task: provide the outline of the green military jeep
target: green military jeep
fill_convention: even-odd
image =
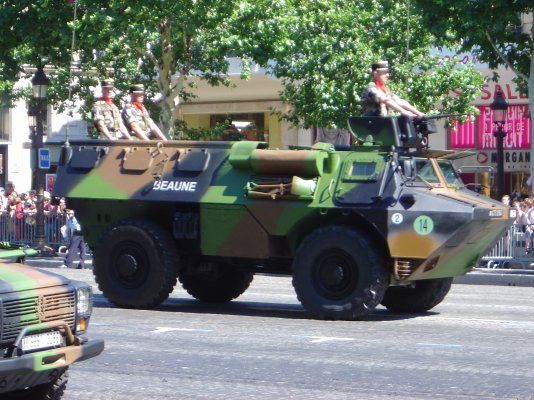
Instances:
[[[75,362],[86,360],[103,352],[104,344],[103,340],[89,340],[81,335],[87,330],[92,310],[92,288],[85,283],[70,280],[62,276],[10,261],[21,261],[27,256],[37,255],[37,251],[3,243],[0,247],[0,304],[0,395],[1,400],[20,399],[36,400],[47,399],[61,399],[67,384],[69,366]]]

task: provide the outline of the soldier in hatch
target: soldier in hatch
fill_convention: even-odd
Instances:
[[[392,93],[386,84],[389,78],[389,67],[387,61],[379,61],[372,64],[372,81],[367,86],[362,95],[363,111],[363,116],[390,116],[394,111],[406,116],[424,116],[424,114],[418,110],[407,101],[400,98]]]
[[[124,123],[129,130],[132,136],[136,136],[142,140],[149,140],[151,139],[168,140],[152,119],[143,104],[144,98],[144,86],[140,84],[135,84],[130,87],[131,104],[127,104],[122,111],[122,116]]]
[[[93,121],[95,126],[99,133],[101,139],[107,139],[111,140],[122,139],[132,139],[132,138],[122,121],[118,107],[112,102],[112,97],[114,86],[114,81],[111,79],[105,79],[101,81],[102,99],[95,102],[92,111]]]

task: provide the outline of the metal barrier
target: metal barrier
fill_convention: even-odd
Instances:
[[[513,224],[489,253],[481,258],[478,266],[489,268],[509,268],[513,267],[524,268],[534,268],[534,250],[532,244],[531,233],[527,227],[523,225]],[[17,213],[0,212],[0,242],[6,242],[29,245],[33,243],[35,231],[35,212],[23,212]],[[45,244],[57,248],[68,245],[68,240],[62,236],[61,228],[66,222],[66,213],[45,213]]]
[[[490,268],[534,268],[534,253],[532,245],[532,234],[529,228],[524,225],[514,224],[509,229],[494,247],[486,256],[482,257],[479,266]]]
[[[35,218],[35,212],[2,212],[0,215],[0,241],[20,244],[31,245],[34,239],[36,219]],[[66,245],[68,241],[62,237],[61,228],[66,222],[66,213],[45,213],[44,220],[45,243],[50,246],[55,247]]]

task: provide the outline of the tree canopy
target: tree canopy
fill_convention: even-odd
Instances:
[[[279,47],[274,59],[273,73],[283,80],[285,88],[282,93],[282,99],[294,106],[286,117],[295,124],[300,122],[305,126],[345,126],[347,117],[361,113],[360,95],[370,79],[370,67],[373,62],[382,59],[388,60],[391,67],[390,85],[398,95],[409,100],[424,112],[430,113],[440,108],[441,112],[460,113],[473,110],[469,105],[476,97],[483,82],[479,73],[470,65],[460,67],[456,60],[443,60],[439,55],[431,56],[435,37],[421,26],[421,18],[410,6],[410,2],[395,2],[384,0],[339,1],[333,0],[308,0],[299,2],[291,10],[285,20],[288,34],[284,39],[285,46]],[[463,93],[459,96],[451,94],[454,89]]]
[[[197,76],[215,85],[229,83],[225,75],[229,68],[228,55],[243,56],[243,78],[249,73],[247,54],[263,63],[272,43],[274,15],[282,12],[281,2],[263,0],[249,1],[222,0],[215,2],[208,0],[131,0],[126,2],[117,0],[79,0],[75,1],[39,0],[35,1],[4,1],[1,17],[0,35],[4,49],[8,49],[0,61],[1,77],[4,89],[10,91],[20,75],[24,64],[40,65],[49,64],[55,68],[51,76],[50,102],[64,107],[69,91],[74,94],[72,104],[92,104],[92,89],[102,77],[114,77],[118,91],[125,94],[130,83],[143,83],[147,89],[147,97],[158,106],[150,108],[159,118],[164,131],[172,133],[179,99],[186,100],[191,97],[191,89],[194,84],[190,77]],[[75,79],[71,79],[70,44],[72,28],[76,31],[75,62]],[[262,32],[257,23],[260,16],[269,33]],[[73,20],[75,6],[78,20]],[[254,26],[255,35],[250,34]]]
[[[534,13],[534,3],[530,0],[499,0],[490,2],[457,0],[437,0],[430,2],[423,0],[416,0],[416,6],[423,16],[422,22],[427,29],[436,36],[436,45],[447,46],[457,46],[463,51],[469,52],[477,56],[479,60],[488,64],[490,68],[494,69],[501,65],[512,70],[516,77],[515,81],[522,92],[529,94],[529,103],[530,115],[534,115],[534,26],[532,22],[532,13]],[[530,14],[530,25],[522,26],[521,17]]]
[[[373,61],[386,58],[392,66],[392,85],[394,90],[424,111],[432,112],[437,106],[448,112],[465,112],[481,86],[481,78],[471,65],[459,68],[454,62],[430,56],[435,37],[423,27],[421,18],[409,2],[392,2],[388,0],[361,0],[353,1],[331,0],[181,0],[75,0],[0,1],[0,39],[4,52],[0,59],[0,89],[12,93],[13,83],[20,77],[23,65],[52,65],[50,101],[62,107],[71,92],[72,103],[91,105],[92,91],[102,77],[114,77],[118,91],[124,94],[132,82],[146,84],[154,118],[158,116],[163,130],[172,134],[177,103],[190,99],[195,76],[214,85],[227,84],[228,56],[238,56],[242,61],[242,76],[247,78],[252,61],[265,66],[285,83],[281,98],[292,106],[290,112],[283,116],[295,124],[310,126],[345,126],[346,117],[360,112],[360,95],[370,77],[369,68]],[[73,27],[76,33],[75,61],[71,70],[71,40]],[[450,95],[453,89],[460,90],[462,96]],[[77,19],[73,21],[75,8]]]

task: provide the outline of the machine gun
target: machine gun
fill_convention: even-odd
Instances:
[[[439,119],[455,117],[460,116],[467,116],[471,114],[459,113],[457,114],[439,114],[427,115],[420,117],[412,117],[416,128],[418,131],[424,134],[434,133],[438,131],[435,124],[435,120]]]
[[[428,140],[427,139],[428,135],[437,132],[435,121],[437,119],[463,115],[470,115],[468,114],[437,114],[418,117],[402,116],[392,117],[383,117],[379,116],[367,117],[349,117],[348,122],[349,130],[354,136],[360,140],[369,141],[376,145],[387,146],[394,146],[397,148],[414,148],[419,149],[427,147]]]

